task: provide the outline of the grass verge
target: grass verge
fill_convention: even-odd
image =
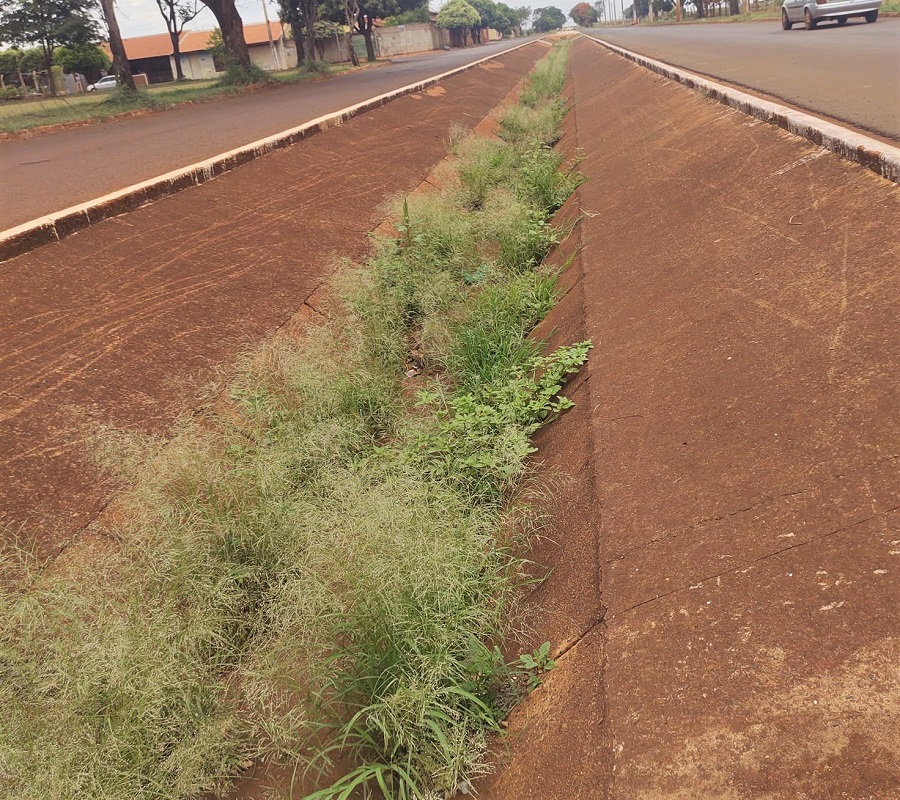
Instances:
[[[202,419],[183,422],[172,441],[108,436],[107,459],[130,483],[119,523],[106,532],[117,542],[86,576],[77,569],[36,570],[21,553],[8,555],[4,575],[20,577],[19,589],[7,586],[0,597],[0,783],[15,798],[184,798],[221,793],[250,761],[273,759],[306,776],[309,798],[328,800],[369,792],[392,798],[445,798],[487,769],[486,743],[514,702],[551,666],[546,647],[509,664],[501,654],[513,603],[524,583],[523,544],[540,525],[528,471],[531,434],[570,405],[559,390],[587,357],[587,341],[549,353],[526,336],[554,302],[554,275],[541,264],[561,234],[548,221],[580,179],[547,144],[548,117],[558,121],[567,50],[563,44],[538,65],[524,98],[534,117],[531,137],[512,111],[504,121],[505,143],[468,139],[459,144],[458,186],[405,204],[396,240],[383,241],[369,266],[346,271],[334,285],[334,312],[297,341],[279,337],[246,357]]]
[[[191,103],[212,101],[238,95],[250,90],[243,82],[226,76],[221,80],[201,80],[167,84],[138,89],[137,94],[120,90],[67,97],[48,98],[0,103],[0,132],[13,132],[67,123],[102,121],[123,114],[143,109],[161,110]],[[295,69],[265,75],[269,82],[280,85],[308,81],[326,74],[336,74],[351,69],[350,65],[333,65],[326,67],[317,62],[312,65],[307,64]]]

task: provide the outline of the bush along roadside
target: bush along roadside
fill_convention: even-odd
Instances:
[[[499,141],[468,138],[456,144],[458,160],[453,188],[404,203],[397,239],[380,242],[369,266],[345,270],[332,289],[333,312],[298,341],[279,336],[245,358],[200,419],[185,422],[167,442],[111,434],[105,438],[104,459],[131,483],[117,525],[106,532],[116,542],[93,559],[87,577],[76,563],[38,573],[21,553],[6,558],[3,575],[17,575],[29,587],[0,594],[0,786],[17,798],[185,798],[225,793],[231,781],[254,761],[277,760],[318,800],[356,797],[445,798],[488,769],[487,742],[518,697],[552,667],[547,646],[509,665],[501,655],[514,600],[525,582],[522,554],[540,519],[528,466],[532,434],[571,404],[558,392],[588,356],[587,341],[549,353],[526,336],[553,305],[555,276],[541,262],[563,235],[549,220],[580,180],[552,148],[564,111],[565,46],[557,46],[532,74],[521,106],[506,113]]]

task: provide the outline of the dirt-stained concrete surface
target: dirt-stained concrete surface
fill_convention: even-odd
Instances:
[[[384,217],[383,202],[417,185],[446,151],[450,123],[473,127],[498,103],[547,48],[537,43],[476,68],[417,95],[408,96],[293,147],[248,164],[214,182],[185,191],[5,263],[0,271],[0,410],[0,512],[7,539],[16,532],[43,557],[55,555],[99,512],[113,488],[101,480],[91,458],[88,438],[98,425],[162,432],[194,399],[192,378],[232,355],[242,342],[255,341],[283,324],[317,288],[337,257],[359,258],[367,249],[366,234]]]
[[[703,99],[580,39],[572,49],[571,83],[576,103],[562,144],[584,153],[581,169],[590,177],[561,213],[579,224],[558,255],[566,295],[538,333],[558,343],[593,339],[591,362],[567,389],[577,406],[539,435],[540,453],[554,482],[548,495],[553,527],[532,557],[553,570],[528,600],[533,631],[527,647],[552,640],[559,665],[510,719],[510,750],[497,749],[502,768],[478,789],[487,800],[900,799],[900,498],[900,372],[898,188],[803,141]],[[365,251],[364,235],[382,218],[381,199],[416,185],[444,152],[450,120],[477,123],[545,49],[534,45],[415,97],[410,97],[228,175],[10,262],[4,272],[0,504],[47,556],[59,551],[110,495],[86,456],[84,438],[97,422],[162,431],[192,398],[182,382],[286,321],[317,288],[334,251],[355,257]]]
[[[547,324],[558,342],[592,338],[596,349],[572,396],[580,406],[542,433],[540,446],[547,465],[575,475],[554,498],[552,539],[537,552],[554,570],[534,596],[534,644],[550,637],[561,654],[558,667],[510,720],[512,747],[504,768],[480,790],[483,798],[743,799],[899,798],[900,794],[900,458],[900,285],[897,187],[788,134],[724,109],[581,40],[573,47],[572,80],[576,102],[569,142],[585,151],[581,168],[589,177],[565,212],[584,212],[576,243],[581,248],[567,275],[571,290]]]

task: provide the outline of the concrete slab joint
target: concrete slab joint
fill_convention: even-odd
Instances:
[[[801,111],[756,97],[660,61],[655,60],[592,36],[584,36],[623,57],[743,113],[771,123],[820,146],[847,160],[860,164],[894,183],[900,183],[900,149]]]

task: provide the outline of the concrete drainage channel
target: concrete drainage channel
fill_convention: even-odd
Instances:
[[[359,115],[382,106],[399,97],[421,91],[439,82],[541,40],[533,40],[419,82],[405,86],[303,124],[185,167],[86,202],[44,216],[0,232],[0,262],[50,243],[57,242],[69,235],[105,219],[131,211],[145,204],[188,188],[202,184],[241,165],[273,151],[290,146],[317,133],[339,125]]]
[[[894,183],[900,183],[900,149],[798,110],[759,98],[752,95],[715,82],[690,72],[650,58],[595,37],[582,34],[589,39],[645,68],[688,87],[708,97],[744,113],[771,123],[802,137],[846,159],[862,165]]]

